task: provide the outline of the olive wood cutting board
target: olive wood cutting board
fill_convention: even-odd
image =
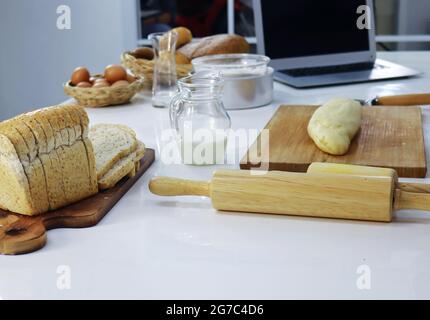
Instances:
[[[7,255],[30,253],[42,248],[46,244],[47,238],[47,230],[61,228],[85,228],[95,226],[127,192],[151,165],[155,159],[155,151],[152,149],[146,149],[144,157],[141,161],[141,166],[133,178],[125,178],[118,183],[115,187],[99,193],[91,197],[66,207],[37,216],[26,216],[12,213],[0,210],[0,254],[9,254]]]
[[[363,107],[363,116],[361,128],[353,140],[347,154],[342,156],[336,156],[330,155],[319,150],[307,133],[308,123],[317,106],[280,106],[265,128],[269,130],[269,170],[305,172],[312,162],[319,162],[342,163],[371,166],[394,168],[400,177],[422,178],[426,176],[427,168],[422,124],[421,109],[415,106],[403,107],[392,106],[386,107]],[[241,169],[248,169],[261,166],[260,157],[253,152],[248,151],[241,162]],[[261,142],[261,134],[254,143],[254,149]]]

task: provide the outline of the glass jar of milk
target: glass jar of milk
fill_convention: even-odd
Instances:
[[[181,153],[182,160],[183,164],[204,165],[223,164],[225,159],[225,154],[228,132],[231,126],[231,121],[229,116],[225,109],[221,99],[223,88],[223,80],[221,74],[208,71],[202,71],[182,79],[178,80],[179,93],[172,100],[170,107],[170,118],[172,128],[176,130]]]

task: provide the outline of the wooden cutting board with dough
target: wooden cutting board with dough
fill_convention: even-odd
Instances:
[[[305,172],[312,162],[325,162],[383,167],[395,169],[400,177],[424,178],[427,171],[421,112],[420,107],[402,107],[392,106],[386,107],[378,106],[362,107],[362,116],[360,129],[352,140],[345,155],[331,155],[319,149],[309,135],[308,130],[309,122],[318,106],[280,106],[265,128],[269,130],[269,161],[268,166],[270,170]],[[241,169],[249,169],[253,167],[261,167],[261,157],[253,152],[248,152],[241,161]],[[261,136],[259,136],[251,149],[260,144]]]

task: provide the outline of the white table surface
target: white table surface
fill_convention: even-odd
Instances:
[[[161,175],[201,179],[210,179],[214,166],[199,167],[182,165],[164,165],[158,160],[127,194],[96,227],[85,229],[64,229],[48,231],[48,244],[40,251],[23,256],[0,256],[0,295],[1,299],[42,298],[66,299],[73,298],[218,299],[354,298],[361,299],[398,298],[430,298],[430,214],[408,211],[399,212],[395,222],[389,224],[250,214],[219,213],[212,209],[209,199],[199,197],[163,198],[150,194],[147,185],[152,176]],[[230,112],[233,128],[263,128],[280,103],[299,104],[321,104],[334,95],[365,99],[379,95],[430,92],[430,52],[404,52],[400,53],[381,53],[380,57],[421,70],[426,74],[417,78],[307,90],[296,90],[279,84],[275,85],[276,101],[270,106],[251,110]],[[92,124],[101,122],[122,123],[132,126],[148,147],[159,149],[160,131],[167,126],[168,110],[151,108],[147,98],[138,98],[129,106],[88,110]],[[371,290],[357,288],[358,268],[363,265],[370,270]],[[430,109],[423,108],[427,151],[429,149]],[[70,288],[58,287],[57,282],[70,274]]]

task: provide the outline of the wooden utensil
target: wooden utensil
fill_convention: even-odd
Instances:
[[[406,95],[397,95],[393,96],[377,97],[369,102],[370,105],[389,106],[411,106],[426,105],[430,105],[430,94],[408,94]]]
[[[268,143],[269,153],[269,163],[262,163],[272,170],[305,172],[310,164],[315,162],[345,163],[368,166],[385,167],[395,169],[400,177],[407,177],[422,178],[426,176],[427,168],[421,114],[421,109],[417,107],[363,107],[363,116],[361,128],[352,142],[347,154],[342,156],[336,156],[330,155],[318,149],[307,133],[308,123],[317,106],[281,106],[277,111],[265,128],[269,130],[269,141],[263,141],[260,135],[250,149],[262,144],[262,150],[267,149],[265,143]],[[253,152],[248,152],[242,160],[240,165],[241,169],[248,169],[261,166],[259,157]]]
[[[385,176],[392,177],[397,183],[397,188],[407,192],[424,193],[430,193],[430,184],[417,183],[403,182],[398,182],[398,176],[396,171],[392,169],[388,168],[371,167],[346,164],[324,163],[317,163],[315,162],[310,165],[307,170],[307,173],[317,173],[340,174],[358,175],[371,176]]]
[[[392,210],[405,209],[430,210],[430,194],[409,192],[397,188],[397,178],[392,176],[369,176],[340,174],[279,172],[275,171],[259,174],[244,170],[221,170],[214,173],[211,181],[196,181],[159,177],[152,179],[149,186],[151,192],[158,195],[165,196],[197,195],[210,197],[214,208],[223,211],[232,211],[291,215],[387,222],[392,221]]]
[[[0,210],[0,254],[14,255],[32,252],[42,248],[46,244],[47,238],[46,232],[51,229],[64,228],[84,228],[96,225],[135,183],[151,165],[155,158],[155,152],[151,149],[146,149],[144,158],[141,161],[141,166],[134,177],[120,181],[114,188],[101,192],[89,198],[61,209],[53,211],[34,217],[20,215]]]

